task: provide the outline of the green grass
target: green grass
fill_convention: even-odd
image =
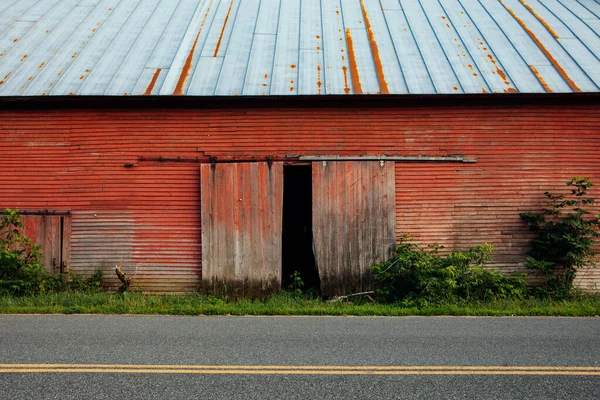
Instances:
[[[0,314],[47,314],[58,313],[67,314],[80,313],[103,314],[152,314],[175,315],[325,315],[386,316],[436,315],[473,316],[569,316],[596,317],[600,316],[600,295],[581,295],[572,300],[555,301],[542,299],[533,299],[517,301],[499,301],[441,305],[418,308],[399,305],[343,302],[330,303],[319,300],[308,300],[285,293],[273,296],[265,300],[225,300],[207,296],[157,295],[146,295],[135,293],[118,294],[104,293],[56,293],[25,297],[0,296]]]

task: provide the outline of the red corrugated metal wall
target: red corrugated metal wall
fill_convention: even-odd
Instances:
[[[200,223],[199,164],[191,162],[137,161],[139,157],[228,157],[300,154],[313,155],[429,155],[462,154],[477,158],[477,164],[398,163],[396,168],[397,234],[411,232],[424,242],[438,241],[453,250],[489,240],[496,248],[495,265],[513,267],[520,261],[529,236],[518,217],[518,212],[541,207],[542,191],[562,188],[562,183],[574,175],[590,176],[600,187],[600,105],[550,106],[520,105],[371,108],[240,108],[200,110],[99,110],[4,111],[0,120],[0,206],[33,210],[72,210],[72,268],[85,274],[102,267],[112,279],[111,268],[122,259],[125,271],[133,275],[139,287],[149,291],[191,291],[200,283]],[[136,163],[131,169],[123,166],[127,163]]]

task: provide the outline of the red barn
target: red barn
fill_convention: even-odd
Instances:
[[[187,292],[199,289],[250,296],[279,290],[295,270],[327,296],[358,291],[369,286],[369,266],[388,257],[402,234],[411,232],[422,243],[437,242],[454,251],[488,241],[495,247],[493,266],[508,271],[520,269],[530,236],[518,213],[541,209],[544,190],[559,191],[572,176],[586,176],[600,183],[600,4],[591,1],[485,0],[68,0],[57,1],[9,0],[0,3],[0,207],[22,210],[31,235],[43,246],[47,268],[87,275],[103,269],[108,284],[115,283],[114,266],[120,262],[138,289],[148,292]],[[594,289],[600,280],[597,269],[580,273],[579,286]]]

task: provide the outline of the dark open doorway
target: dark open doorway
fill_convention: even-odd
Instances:
[[[310,166],[284,166],[283,226],[282,273],[282,288],[286,290],[293,281],[292,276],[294,272],[298,272],[304,284],[303,290],[319,292],[319,277],[315,261],[313,250],[312,217],[312,170]]]

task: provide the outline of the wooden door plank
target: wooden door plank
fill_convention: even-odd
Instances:
[[[202,274],[203,290],[208,293],[233,295],[239,297],[258,297],[278,291],[281,286],[282,219],[283,197],[283,163],[232,163],[211,165],[205,164],[201,165],[202,237]]]
[[[369,290],[370,284],[371,266],[390,257],[395,245],[395,171],[393,162],[366,161],[350,161],[346,162],[323,162],[313,163],[313,230],[315,241],[315,254],[321,280],[321,291],[326,296],[334,296]]]

